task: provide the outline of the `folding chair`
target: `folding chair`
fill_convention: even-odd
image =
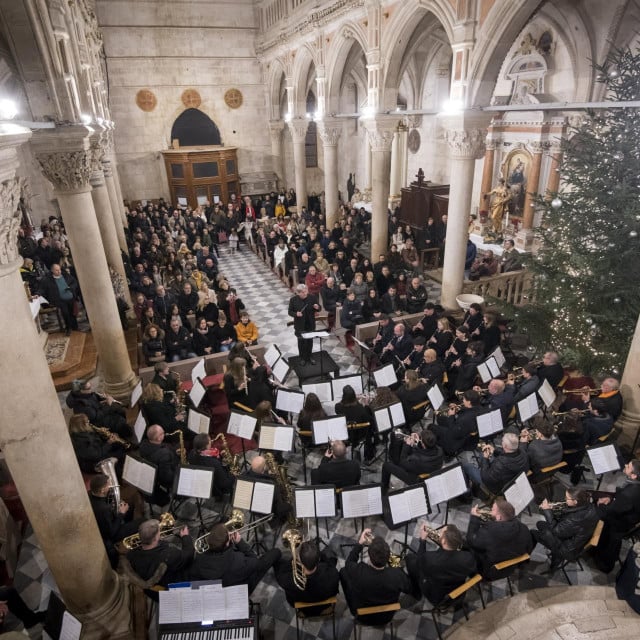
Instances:
[[[554,465],[542,468],[537,472],[532,472],[530,471],[526,474],[533,479],[532,486],[534,492],[538,489],[542,489],[546,498],[550,501],[552,501],[553,495],[553,484],[556,479],[555,477],[555,473],[569,467],[566,461],[562,461]]]
[[[297,640],[300,640],[300,621],[304,622],[305,619],[319,618],[331,616],[332,622],[333,638],[336,640],[336,629],[335,610],[338,597],[334,596],[324,600],[315,602],[295,602],[294,607],[296,615],[296,628]],[[307,613],[308,609],[314,609],[319,607],[324,607],[323,611]]]
[[[489,583],[489,589],[491,593],[491,584],[498,580],[506,578],[509,589],[510,595],[513,596],[513,589],[511,581],[511,576],[517,567],[530,559],[530,555],[526,553],[519,556],[494,564],[493,567],[496,571],[503,572],[502,574],[493,579],[489,579],[485,578],[485,581]]]
[[[401,609],[400,602],[390,604],[359,608],[356,611],[356,615],[354,618],[354,636],[355,640],[362,639],[362,626],[384,628],[390,625],[390,636],[392,640],[395,638],[393,619],[395,612]],[[358,628],[360,628],[360,634],[358,634]],[[366,618],[370,618],[369,622]]]
[[[565,568],[572,562],[576,562],[581,572],[584,570],[582,565],[580,559],[589,549],[597,547],[603,528],[604,524],[603,520],[599,520],[595,528],[591,537],[575,560],[564,560],[558,568],[562,571],[569,586],[572,585]]]

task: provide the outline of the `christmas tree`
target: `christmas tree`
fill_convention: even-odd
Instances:
[[[563,160],[560,167],[562,184],[558,193],[538,197],[536,206],[543,208],[542,225],[538,231],[541,247],[538,253],[527,261],[527,268],[534,274],[534,284],[527,306],[513,310],[518,328],[529,335],[538,352],[548,349],[558,350],[564,364],[571,364],[588,374],[618,373],[622,370],[640,311],[639,281],[640,271],[640,108],[617,107],[612,104],[611,108],[590,112],[563,144]],[[640,100],[640,54],[627,50],[614,50],[603,65],[597,65],[597,81],[607,84],[606,100],[611,102]]]

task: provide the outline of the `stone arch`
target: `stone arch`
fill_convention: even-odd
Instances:
[[[191,108],[186,109],[177,117],[172,126],[170,140],[178,139],[181,146],[221,145],[221,138],[219,130],[217,126],[209,116],[199,109]]]
[[[311,72],[315,73],[316,66],[315,53],[309,44],[305,44],[297,51],[294,62],[292,75],[294,92],[294,98],[293,102],[296,116],[306,113],[306,101],[310,83]]]
[[[283,78],[286,78],[284,66],[278,58],[270,60],[267,75],[267,81],[268,103],[269,118],[272,120],[280,119],[282,115],[281,105],[283,96],[282,97]]]

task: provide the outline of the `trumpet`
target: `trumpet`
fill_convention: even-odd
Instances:
[[[175,520],[171,513],[167,512],[161,514],[159,519],[160,533],[160,538],[163,539],[169,537],[182,528],[182,526],[178,527],[175,526]],[[123,546],[128,550],[138,549],[141,545],[140,537],[138,533],[125,537],[122,541]]]
[[[488,389],[482,389],[476,392],[479,394],[482,398],[483,397],[489,394],[489,393]],[[464,395],[465,391],[456,391],[455,394],[457,398],[462,398]]]
[[[244,513],[238,509],[233,509],[231,517],[224,525],[227,529],[230,529],[229,533],[237,533],[241,534],[246,533],[271,520],[274,514],[268,514],[248,524],[244,525]],[[201,554],[209,551],[209,545],[207,541],[209,532],[195,539],[194,546],[196,553]]]
[[[560,514],[563,510],[567,508],[568,504],[566,501],[557,501],[559,502],[554,502],[548,503],[548,508],[552,510],[555,514]]]
[[[440,409],[434,413],[439,416],[447,415],[450,409],[454,408],[456,410],[456,414],[463,406],[462,402],[461,404],[450,403],[446,408]]]
[[[582,394],[597,395],[602,392],[602,388],[591,388],[585,387],[581,389],[569,390],[563,390],[564,395],[573,394]]]
[[[403,560],[403,556],[391,553],[390,552],[388,563],[389,567],[396,568],[401,568]],[[373,540],[373,535],[370,531],[365,535],[364,542],[364,546],[369,546]]]
[[[561,412],[552,412],[552,414],[551,415],[555,417],[569,415],[571,414],[584,416],[590,413],[590,410],[588,409],[579,410],[575,409],[570,409],[572,410]]]
[[[98,433],[106,439],[110,439],[114,442],[122,445],[125,449],[129,449],[131,447],[131,443],[126,440],[122,438],[105,427],[99,427],[95,425],[90,424],[93,430]]]
[[[307,578],[302,563],[297,556],[297,549],[302,542],[302,536],[299,530],[295,529],[288,529],[283,533],[282,537],[284,544],[289,547],[292,557],[292,576],[295,586],[303,592],[306,587]]]
[[[490,455],[494,452],[495,448],[492,444],[488,443],[480,442],[477,446],[477,448],[479,448],[483,454],[488,450]]]
[[[478,509],[477,511],[477,515],[481,520],[485,522],[494,520],[494,516],[492,514],[490,509]]]
[[[422,529],[426,534],[427,538],[439,546],[441,546],[440,533],[438,530],[432,528],[425,524],[424,524]]]

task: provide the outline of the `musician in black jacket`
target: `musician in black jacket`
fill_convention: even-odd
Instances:
[[[156,424],[148,427],[147,432],[147,439],[140,444],[139,453],[144,460],[156,466],[157,470],[152,498],[152,503],[162,506],[169,502],[175,476],[179,466],[179,459],[175,452],[164,444],[165,432],[161,426]]]
[[[513,400],[514,404],[527,397],[539,389],[541,382],[537,375],[537,368],[533,365],[529,363],[522,368],[522,381],[516,385],[516,391]]]
[[[384,348],[394,336],[394,328],[395,324],[390,319],[388,315],[384,314],[380,316],[376,335],[373,339],[372,344],[375,353],[380,354]]]
[[[401,593],[411,593],[412,587],[410,579],[402,569],[389,567],[390,548],[382,537],[374,537],[368,548],[369,563],[359,561],[363,546],[372,534],[371,529],[363,529],[357,544],[352,547],[344,567],[340,572],[340,578],[346,601],[354,616],[358,608],[397,603]],[[386,624],[394,614],[384,613],[366,617],[370,624]]]
[[[369,427],[358,427],[351,430],[350,437],[350,444],[353,446],[359,444],[364,438],[364,453],[365,461],[371,460],[375,455],[374,433],[375,421],[372,411],[368,406],[365,406],[358,401],[355,391],[351,385],[346,385],[343,389],[342,399],[335,406],[335,413],[339,416],[344,416],[348,425],[362,425],[369,422]]]
[[[480,395],[475,391],[470,390],[463,392],[462,407],[458,409],[456,405],[450,405],[446,416],[438,416],[438,422],[432,428],[437,437],[438,443],[442,448],[447,456],[454,456],[462,449],[473,449],[477,445],[478,437],[477,417],[481,411],[480,404]]]
[[[232,491],[234,484],[234,478],[227,467],[223,463],[219,456],[217,449],[212,449],[212,444],[211,439],[207,433],[200,433],[193,438],[193,447],[188,456],[188,463],[193,466],[206,467],[213,469],[214,494],[221,496]]]
[[[406,331],[404,324],[398,322],[393,329],[393,336],[389,342],[383,347],[380,360],[382,364],[388,364],[390,363],[397,364],[409,355],[413,349],[413,339]]]
[[[359,484],[360,482],[361,470],[360,465],[357,461],[347,459],[346,455],[347,449],[344,442],[338,440],[331,442],[322,459],[319,467],[311,470],[311,484],[331,484],[341,488]]]
[[[276,578],[279,584],[283,588],[288,603],[292,606],[297,602],[317,602],[325,600],[337,594],[339,586],[339,575],[336,568],[337,558],[324,551],[320,553],[315,542],[311,541],[303,541],[297,551],[298,568],[306,580],[303,590],[295,582],[293,578],[292,556],[288,553],[282,557],[275,568]],[[317,607],[309,607],[304,610],[306,616],[318,615],[327,606],[321,605]]]
[[[307,286],[303,284],[299,284],[296,288],[296,295],[290,299],[288,309],[288,315],[293,318],[294,331],[298,341],[298,349],[302,365],[313,364],[317,363],[312,357],[313,340],[301,338],[303,333],[315,331],[315,312],[320,310],[317,297],[309,293]]]
[[[446,595],[464,583],[466,579],[474,574],[477,569],[475,557],[470,551],[462,549],[464,543],[464,539],[462,534],[455,525],[448,525],[439,530],[439,545],[437,549],[428,552],[426,546],[428,527],[423,523],[420,533],[420,542],[417,555],[411,554],[406,555],[407,571],[414,586],[414,595],[419,598],[424,595],[433,605],[437,605],[443,601]]]
[[[424,352],[423,361],[418,370],[419,377],[425,381],[427,385],[442,384],[445,368],[443,363],[438,357],[437,352],[433,349],[426,349]]]
[[[473,341],[467,347],[464,355],[453,362],[449,370],[449,378],[455,377],[455,383],[452,384],[450,379],[449,389],[453,388],[456,391],[465,391],[472,388],[475,381],[478,375],[477,368],[482,361],[484,350],[483,342]]]
[[[469,546],[475,555],[482,575],[490,580],[500,578],[500,572],[494,569],[493,565],[532,551],[534,544],[530,533],[525,525],[516,519],[514,507],[508,502],[502,498],[496,498],[491,510],[491,520],[485,522],[480,518],[477,505],[472,508],[467,540]]]
[[[424,337],[418,336],[413,339],[413,350],[407,357],[402,360],[402,364],[406,370],[417,370],[423,362],[426,341]]]
[[[537,375],[541,383],[546,379],[554,390],[558,385],[564,376],[564,370],[562,366],[558,361],[558,354],[555,352],[546,352],[543,357],[543,364],[537,368]]]
[[[401,401],[406,421],[407,427],[410,427],[421,419],[425,415],[426,405],[423,404],[428,398],[427,394],[428,388],[427,384],[419,380],[417,371],[407,370],[404,376],[404,382],[396,391],[397,398]]]
[[[559,511],[554,511],[546,499],[541,503],[540,507],[545,520],[537,523],[537,529],[532,531],[533,540],[551,550],[550,572],[554,571],[565,560],[571,561],[575,560],[591,537],[596,526],[599,518],[594,505],[590,501],[590,496],[585,490],[575,487],[571,487],[565,490],[566,507]]]
[[[280,560],[282,552],[278,549],[272,549],[259,556],[254,553],[238,532],[229,532],[225,524],[220,523],[213,526],[206,539],[209,548],[205,553],[197,554],[192,566],[191,580],[221,580],[223,587],[246,584],[250,594],[270,568]]]
[[[412,327],[414,335],[424,337],[427,341],[432,337],[436,330],[438,317],[436,311],[434,303],[429,302],[424,305],[424,315],[422,319]]]

